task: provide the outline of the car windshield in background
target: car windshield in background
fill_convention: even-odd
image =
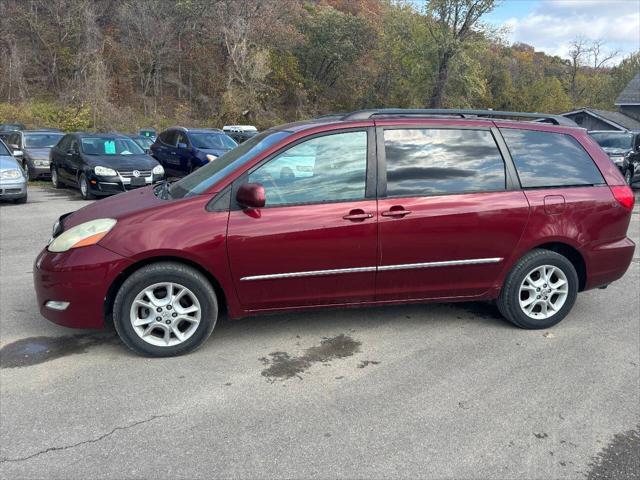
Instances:
[[[26,148],[51,148],[56,145],[59,140],[63,137],[63,133],[24,133],[24,144]]]
[[[632,148],[632,144],[633,134],[629,133],[614,133],[604,132],[602,133],[591,133],[591,135],[602,148],[606,148],[627,149]]]
[[[232,172],[246,163],[262,152],[271,147],[281,140],[292,134],[288,131],[268,130],[255,136],[211,162],[175,183],[171,185],[170,193],[173,198],[181,198],[200,194]]]
[[[211,133],[193,132],[188,135],[194,147],[204,149],[231,149],[237,146],[236,142],[224,134],[220,133]]]
[[[140,137],[133,140],[144,149],[149,149],[152,144],[155,143],[153,139],[149,137]]]
[[[88,155],[140,155],[144,154],[144,150],[136,143],[132,140],[123,138],[91,137],[81,138],[82,152]]]

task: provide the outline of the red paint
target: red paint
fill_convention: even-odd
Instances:
[[[568,245],[576,250],[584,261],[586,272],[585,288],[593,288],[620,278],[629,266],[635,245],[625,236],[631,216],[620,172],[584,130],[539,124],[482,120],[389,118],[374,121],[345,122],[330,119],[286,126],[293,134],[211,187],[206,194],[173,201],[159,200],[149,187],[95,202],[64,219],[65,229],[95,218],[109,217],[118,219],[116,227],[97,244],[56,254],[43,250],[36,261],[34,280],[41,313],[50,320],[70,327],[101,327],[104,321],[105,296],[140,264],[165,259],[184,261],[200,269],[212,278],[224,295],[230,317],[236,318],[255,312],[337,305],[362,305],[444,299],[495,299],[509,270],[520,257],[533,248],[552,243]],[[430,127],[460,126],[524,128],[566,133],[575,137],[594,159],[609,186],[577,188],[559,188],[403,198],[384,198],[338,203],[210,212],[205,208],[216,193],[265,157],[307,135],[350,127],[393,126],[410,125]],[[497,263],[386,271],[374,271],[380,266],[475,259],[501,258]],[[242,277],[346,268],[370,269],[337,275],[243,281]],[[47,300],[70,301],[69,310],[59,313],[44,307]]]

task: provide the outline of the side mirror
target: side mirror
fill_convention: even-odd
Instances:
[[[240,186],[237,192],[236,199],[239,204],[243,207],[250,208],[261,208],[265,206],[266,202],[265,190],[262,184],[256,183],[247,183]]]
[[[178,149],[186,149],[188,147],[186,143],[178,143],[177,146]]]
[[[15,157],[19,157],[23,156],[23,151],[21,150],[13,150],[13,154]]]
[[[68,149],[70,150],[67,150],[66,154],[67,156],[71,156],[75,154],[76,152],[72,149]]]

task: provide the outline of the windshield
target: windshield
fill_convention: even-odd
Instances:
[[[591,135],[602,148],[630,149],[632,146],[633,134],[627,133],[604,132],[602,133],[592,133]]]
[[[153,138],[147,137],[139,137],[133,140],[144,149],[149,149],[150,147],[154,142]]]
[[[127,138],[121,138],[115,137],[111,138],[105,137],[86,137],[81,139],[82,151],[88,155],[122,155],[145,154],[141,147],[132,140]]]
[[[231,149],[237,146],[236,142],[222,133],[214,133],[208,132],[204,133],[194,132],[189,134],[189,137],[194,147],[205,149]]]
[[[9,156],[11,155],[9,151],[7,149],[4,143],[0,141],[0,156]]]
[[[179,198],[201,194],[210,187],[238,168],[250,161],[257,155],[274,145],[281,140],[292,134],[288,131],[267,130],[247,141],[175,183],[171,185],[170,193],[173,198]]]
[[[27,148],[51,148],[63,137],[63,133],[24,133],[24,146]]]

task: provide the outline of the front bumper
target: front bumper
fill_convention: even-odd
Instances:
[[[12,183],[7,182],[0,183],[0,199],[8,199],[6,200],[22,198],[27,194],[27,185],[25,181],[20,182]]]
[[[40,313],[47,319],[57,324],[74,328],[102,328],[104,324],[104,303],[110,286],[119,274],[134,262],[96,244],[59,253],[51,253],[45,248],[38,256],[33,267],[34,284]],[[47,302],[68,302],[68,306],[63,310],[48,307]]]
[[[91,193],[97,196],[106,196],[124,192],[134,189],[152,185],[164,179],[164,175],[152,175],[144,177],[127,177],[119,176],[101,177],[95,176],[89,179],[89,189]]]
[[[50,171],[50,164],[49,160],[39,159],[28,160],[28,164],[30,171],[30,178],[35,178],[45,176],[50,177],[51,172]]]

